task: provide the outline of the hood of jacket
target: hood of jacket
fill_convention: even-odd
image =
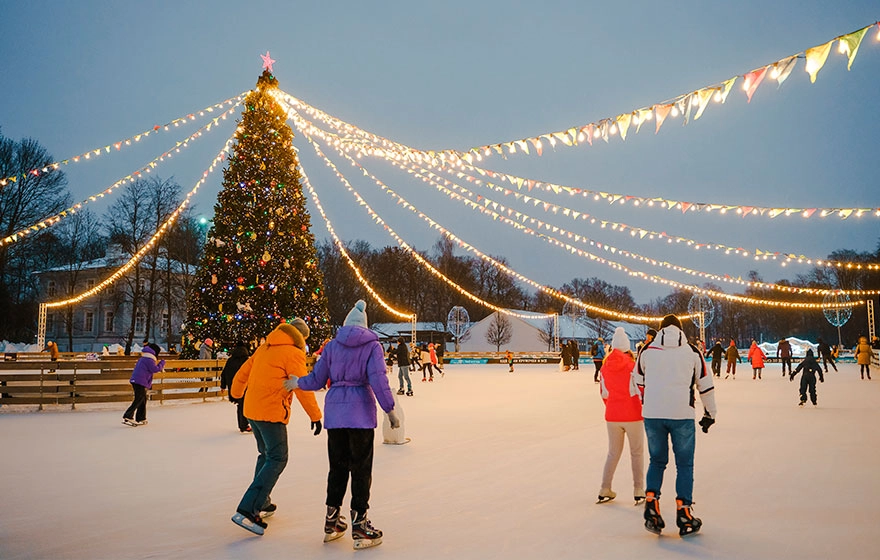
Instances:
[[[687,338],[683,332],[675,325],[669,325],[659,331],[652,344],[656,346],[673,348],[676,347],[686,346],[688,343]]]
[[[345,347],[355,347],[362,346],[371,342],[378,342],[378,335],[373,331],[365,327],[354,325],[347,325],[339,329],[334,339]]]
[[[302,334],[296,329],[285,322],[277,327],[266,336],[266,343],[270,346],[291,345],[301,349],[305,349],[305,340]]]

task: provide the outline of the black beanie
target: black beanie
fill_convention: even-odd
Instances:
[[[660,324],[660,330],[668,326],[673,325],[677,327],[681,330],[683,330],[682,324],[678,317],[672,314],[670,314],[665,316],[662,320]]]

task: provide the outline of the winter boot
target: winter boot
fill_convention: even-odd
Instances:
[[[352,527],[353,549],[362,549],[376,546],[382,543],[382,537],[383,533],[373,527],[367,517],[366,512],[357,512],[352,509],[351,514],[353,522]]]
[[[598,498],[597,504],[601,504],[613,500],[616,496],[616,492],[615,492],[609,488],[602,488],[599,493]]]
[[[645,509],[644,513],[645,525],[646,530],[655,534],[659,535],[665,526],[665,523],[660,514],[659,505],[659,500],[656,496],[655,492],[649,491],[646,494]]]
[[[695,534],[700,530],[702,523],[700,519],[693,516],[691,505],[685,505],[682,500],[676,500],[677,508],[677,516],[676,520],[679,531],[681,537],[686,537]]]
[[[254,514],[238,509],[231,519],[235,523],[245,529],[255,534],[262,536],[268,525],[263,521],[259,515]]]
[[[335,506],[327,506],[327,513],[325,519],[325,530],[324,542],[330,542],[343,536],[348,527],[344,517],[340,515],[340,508]]]

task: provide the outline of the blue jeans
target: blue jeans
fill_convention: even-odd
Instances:
[[[677,419],[645,418],[644,422],[648,445],[650,460],[647,473],[646,490],[654,493],[659,498],[663,480],[663,476],[669,459],[669,439],[671,435],[676,470],[676,498],[681,500],[686,505],[692,505],[693,483],[693,472],[695,445],[695,424],[693,419]]]
[[[257,514],[270,503],[270,495],[280,475],[283,471],[288,461],[288,443],[287,426],[283,423],[249,420],[257,444],[258,454],[256,465],[254,479],[242,498],[238,509],[245,512]]]
[[[406,382],[407,390],[411,392],[412,390],[412,385],[410,375],[409,373],[410,369],[410,365],[404,366],[399,366],[398,371],[399,387],[402,391],[404,384],[404,379]]]

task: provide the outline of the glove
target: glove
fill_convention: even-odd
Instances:
[[[292,391],[298,388],[298,377],[294,376],[289,378],[284,381],[284,386],[287,391]]]
[[[709,427],[715,423],[715,419],[710,416],[707,411],[704,410],[704,415],[699,422],[703,432],[708,433]]]
[[[820,374],[819,379],[820,382],[823,383],[824,383],[824,376]]]
[[[793,381],[793,380],[795,376],[796,375],[792,374],[790,376],[790,382]]]
[[[311,427],[314,431],[314,435],[317,436],[321,433],[322,428],[322,424],[320,420],[315,421],[311,422]]]
[[[387,413],[390,423],[392,429],[396,429],[400,427],[400,420],[393,409]]]
[[[232,396],[230,392],[228,395],[228,401],[234,404],[238,404],[238,403],[240,399],[237,399]]]

